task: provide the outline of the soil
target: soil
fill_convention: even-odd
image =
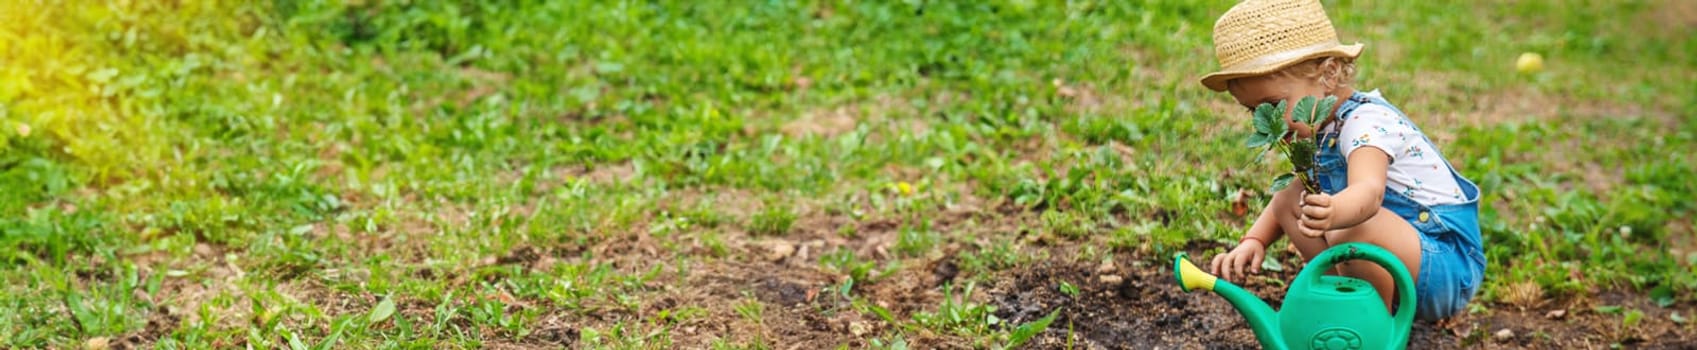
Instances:
[[[999,308],[997,315],[1016,324],[1037,320],[1053,309],[1063,310],[1049,329],[1028,343],[1029,348],[1070,348],[1093,349],[1154,349],[1159,348],[1242,349],[1260,348],[1249,326],[1224,298],[1208,292],[1183,293],[1177,285],[1169,265],[1155,266],[1133,256],[1119,255],[1115,260],[1132,261],[1134,266],[1104,273],[1093,263],[1053,262],[1039,263],[1005,273],[989,296]],[[1645,311],[1644,320],[1631,330],[1621,329],[1621,315],[1598,312],[1580,302],[1570,302],[1563,307],[1517,310],[1504,305],[1486,304],[1491,311],[1459,317],[1442,325],[1417,321],[1411,333],[1410,349],[1457,348],[1605,348],[1617,343],[1632,348],[1697,348],[1697,333],[1689,326],[1670,322],[1670,312],[1692,313],[1693,305],[1685,304],[1663,309],[1638,295],[1610,291],[1591,300],[1597,305],[1613,305]],[[1280,305],[1285,286],[1267,281],[1289,281],[1299,269],[1300,263],[1293,258],[1282,272],[1263,271],[1262,277],[1241,285],[1276,308]],[[1079,293],[1071,297],[1059,291],[1061,280],[1078,285]],[[1103,283],[1102,274],[1112,274],[1122,278],[1111,279]],[[1562,317],[1552,317],[1550,311],[1563,310]],[[1203,250],[1192,249],[1194,257]]]
[[[817,255],[843,247],[883,263],[899,262],[904,267],[874,282],[856,285],[853,294],[890,311],[895,319],[909,323],[915,313],[933,311],[943,299],[943,285],[968,280],[955,258],[963,242],[943,243],[946,255],[903,259],[883,253],[898,226],[876,217],[858,221],[824,215],[809,215],[788,236],[747,239],[742,253],[691,268],[683,282],[643,297],[645,306],[640,312],[601,317],[566,314],[551,315],[538,332],[548,346],[586,346],[573,343],[580,327],[604,328],[616,320],[651,320],[664,310],[686,305],[706,308],[706,317],[671,325],[672,345],[681,348],[708,347],[716,341],[739,343],[762,341],[779,349],[865,348],[871,338],[897,335],[897,327],[873,315],[856,312],[849,301],[828,291],[842,278],[818,267]],[[969,300],[996,307],[995,315],[1011,326],[1036,320],[1057,309],[1062,310],[1050,327],[1023,346],[1036,349],[1252,349],[1260,347],[1242,317],[1220,296],[1205,292],[1182,293],[1175,282],[1169,262],[1146,253],[1116,252],[1107,255],[1114,267],[1104,267],[1099,256],[1080,258],[1087,243],[1025,237],[1025,231],[1009,229],[1038,219],[1027,214],[994,209],[995,213],[959,212],[938,219],[937,231],[969,230],[1016,231],[1022,236],[997,239],[1029,239],[1034,247],[1050,252],[1049,257],[983,276]],[[1672,323],[1670,313],[1697,317],[1697,305],[1684,303],[1665,308],[1655,305],[1641,294],[1602,290],[1589,297],[1542,301],[1537,307],[1523,309],[1504,304],[1476,302],[1483,310],[1440,324],[1416,322],[1408,348],[1605,348],[1617,344],[1630,348],[1697,348],[1697,335],[1691,324]],[[1294,255],[1287,255],[1282,272],[1267,271],[1242,285],[1276,308],[1282,300],[1285,285],[1303,265]],[[905,335],[910,347],[922,349],[973,348],[972,339],[909,328]],[[1596,311],[1604,305],[1644,311],[1642,322],[1630,329],[1621,328],[1621,314]],[[746,303],[761,303],[763,311],[758,321],[738,313],[737,307]],[[860,234],[849,239],[835,235],[840,225],[856,225]],[[1198,258],[1218,245],[1199,243],[1185,249]],[[775,259],[769,247],[776,241],[791,247]],[[1076,296],[1060,292],[1062,281],[1078,286]],[[634,249],[627,251],[638,256],[652,250]],[[633,272],[647,268],[635,262]]]
[[[658,277],[624,292],[636,301],[588,300],[578,309],[550,308],[551,302],[497,293],[510,310],[545,308],[524,334],[475,327],[466,320],[451,321],[482,334],[488,348],[593,348],[583,334],[621,327],[628,334],[661,334],[645,347],[663,344],[673,348],[707,348],[717,344],[762,343],[776,349],[868,348],[872,339],[902,335],[912,349],[954,349],[988,345],[973,339],[912,326],[915,313],[935,311],[944,298],[943,285],[973,283],[978,287],[964,299],[993,307],[1002,327],[1027,323],[1060,309],[1056,320],[1023,347],[1037,349],[1253,349],[1259,346],[1242,317],[1222,298],[1209,292],[1182,293],[1174,279],[1169,260],[1147,250],[1109,251],[1089,242],[1050,237],[1026,228],[1041,221],[1035,213],[968,197],[955,207],[939,208],[933,227],[944,238],[929,256],[907,257],[891,252],[899,230],[899,218],[879,217],[856,218],[814,210],[805,211],[789,234],[755,237],[733,223],[723,228],[722,243],[732,251],[717,257],[699,240],[652,237],[644,227],[585,246],[519,246],[480,263],[546,269],[553,264],[593,256],[596,263],[609,263],[622,274],[639,275],[659,270]],[[1417,321],[1408,348],[1603,348],[1618,344],[1628,348],[1697,349],[1697,325],[1673,323],[1673,313],[1697,319],[1697,304],[1687,302],[1667,307],[1657,306],[1640,293],[1600,290],[1581,297],[1514,305],[1475,301],[1480,310],[1442,325]],[[821,267],[818,256],[841,249],[852,251],[858,258],[901,267],[871,282],[856,283],[851,294],[888,311],[896,324],[864,310],[833,291],[844,278]],[[281,291],[302,300],[313,300],[332,314],[364,313],[381,299],[374,294],[333,290],[301,278]],[[958,257],[998,240],[1025,240],[1025,255],[1040,257],[1003,270],[973,276]],[[1285,284],[1302,268],[1295,256],[1287,253],[1282,271],[1269,271],[1239,284],[1275,307],[1281,302]],[[163,311],[141,333],[112,339],[120,348],[148,346],[189,313]],[[733,195],[704,197],[698,192],[681,190],[678,205],[704,199],[741,216],[757,203],[752,197]],[[397,300],[399,316],[430,319],[438,301],[402,299]],[[1643,311],[1643,319],[1630,329],[1622,325],[1623,312],[1601,306]],[[1199,242],[1184,248],[1193,257],[1205,257],[1219,245]],[[414,271],[430,276],[461,275],[463,271]],[[231,320],[242,320],[243,305],[234,305]],[[183,285],[177,295],[193,298],[193,286]],[[1076,295],[1062,292],[1062,282],[1078,287]],[[447,282],[454,286],[477,282],[460,277]],[[844,237],[842,227],[853,225],[855,235]],[[692,256],[688,264],[679,264],[678,255]],[[958,241],[958,237],[979,237],[973,242]],[[599,344],[618,348],[643,345]],[[798,203],[802,207],[819,208],[815,203]]]

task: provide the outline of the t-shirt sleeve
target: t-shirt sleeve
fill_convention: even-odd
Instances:
[[[1368,104],[1358,108],[1347,116],[1339,130],[1338,139],[1340,150],[1346,157],[1362,147],[1371,147],[1379,149],[1389,156],[1392,163],[1407,155],[1424,153],[1420,145],[1424,142],[1417,142],[1421,136],[1406,120],[1393,111],[1381,106]]]

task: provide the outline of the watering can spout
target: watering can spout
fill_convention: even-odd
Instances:
[[[1267,349],[1286,349],[1287,347],[1278,328],[1278,314],[1267,304],[1255,295],[1229,282],[1220,281],[1216,276],[1207,273],[1187,259],[1185,254],[1181,253],[1174,257],[1174,274],[1182,289],[1187,292],[1198,290],[1206,290],[1211,291],[1223,297],[1238,311],[1242,314],[1262,346]]]

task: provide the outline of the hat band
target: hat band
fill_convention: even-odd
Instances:
[[[1236,64],[1223,71],[1245,71],[1251,68],[1272,65],[1299,58],[1314,53],[1342,45],[1335,41],[1330,42],[1326,42],[1298,48],[1261,56],[1254,59]]]

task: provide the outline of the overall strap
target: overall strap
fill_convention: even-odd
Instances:
[[[1341,131],[1342,125],[1350,114],[1363,105],[1376,103],[1367,95],[1361,92],[1356,92],[1347,98],[1343,99],[1337,113],[1334,117],[1331,127],[1334,132],[1326,133],[1319,133],[1317,143],[1322,147],[1331,147],[1335,145],[1336,131]],[[1382,105],[1389,106],[1388,102]]]
[[[1380,101],[1375,101],[1367,94],[1360,92],[1355,92],[1350,96],[1341,101],[1342,104],[1339,109],[1338,116],[1340,123],[1344,117],[1354,112],[1355,109],[1363,105],[1379,102]]]

